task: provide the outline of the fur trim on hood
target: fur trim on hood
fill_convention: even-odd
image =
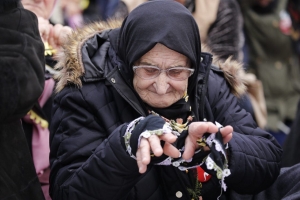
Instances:
[[[84,74],[84,68],[82,63],[81,54],[81,49],[85,41],[86,41],[97,33],[100,33],[105,30],[121,27],[121,21],[110,21],[108,22],[96,22],[74,31],[69,36],[66,42],[63,46],[63,52],[57,56],[57,60],[59,61],[55,67],[58,72],[55,78],[57,82],[56,91],[57,92],[61,91],[66,85],[70,83],[74,84],[78,87],[82,86],[81,78]],[[225,78],[230,84],[232,93],[238,97],[245,93],[246,89],[243,78],[243,68],[241,63],[230,58],[224,61],[220,60],[214,55],[213,65],[219,67],[224,73]],[[212,53],[207,47],[202,47],[202,52]]]
[[[219,59],[219,57],[213,54],[211,50],[205,45],[202,45],[202,47],[201,51],[203,52],[207,52],[213,55],[213,59],[212,64],[216,67],[217,67],[223,71],[224,75],[225,78],[231,87],[231,91],[235,96],[240,97],[244,94],[246,93],[247,88],[245,84],[246,80],[245,79],[245,72],[242,63],[230,57],[228,59],[224,60]]]
[[[79,87],[83,86],[80,78],[85,74],[81,54],[81,49],[84,43],[90,38],[94,36],[94,35],[103,31],[120,27],[122,22],[120,21],[110,21],[108,22],[95,22],[88,25],[82,28],[80,28],[72,32],[68,37],[63,47],[63,51],[57,55],[55,59],[59,61],[54,68],[59,71],[54,77],[57,82],[56,91],[58,92],[62,90],[67,84],[72,83]]]

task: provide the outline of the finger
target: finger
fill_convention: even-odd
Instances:
[[[49,34],[50,30],[49,30],[47,25],[43,24],[41,25],[39,25],[39,29],[40,35],[44,42],[48,42]]]
[[[147,168],[147,165],[143,164],[142,159],[141,152],[139,148],[136,154],[137,159],[137,163],[139,170],[139,171],[141,174],[146,172]]]
[[[227,136],[223,137],[223,143],[226,144],[232,139],[232,133],[228,134]]]
[[[66,41],[68,37],[69,34],[71,34],[72,30],[71,28],[67,26],[63,26],[60,24],[56,24],[54,27],[53,33],[53,37],[52,39],[55,44],[56,48],[58,48],[62,46]]]
[[[60,33],[62,30],[63,26],[60,24],[56,24],[54,27],[54,29],[53,34],[54,32],[53,36],[54,40],[56,40],[57,41],[59,37]]]
[[[148,140],[144,138],[142,138],[140,144],[140,145],[136,154],[137,158],[137,163],[139,168],[139,172],[142,173],[143,173],[147,170],[147,166],[150,162],[150,146]]]
[[[231,126],[226,126],[220,129],[220,133],[221,133],[223,138],[223,142],[224,144],[228,143],[231,139],[232,137],[233,127]]]
[[[223,134],[228,133],[234,132],[233,131],[233,127],[229,125],[228,125],[224,127],[223,127],[220,129],[221,133],[225,133]]]
[[[51,47],[54,48],[56,47],[53,40],[53,35],[54,33],[53,26],[49,32],[48,41],[48,42]]]
[[[52,26],[49,22],[49,21],[41,17],[38,17],[38,26],[40,34],[40,35],[44,41],[45,42],[47,42],[48,41],[49,33],[52,27]]]
[[[218,131],[218,127],[214,124],[211,122],[194,122],[189,125],[189,127],[188,131],[190,136],[196,140],[200,138],[202,138],[203,134],[208,133],[214,133]]]
[[[178,139],[176,138],[179,138],[171,133],[167,133],[160,136],[161,141],[162,140],[169,143],[173,143]]]
[[[63,25],[57,24],[53,27],[53,28],[51,36],[49,39],[49,41],[50,45],[54,48],[58,48],[59,44],[58,43],[59,33],[61,32],[62,26]]]
[[[192,158],[197,147],[197,145],[195,141],[193,141],[194,139],[188,135],[185,141],[185,147],[184,152],[182,156],[184,160],[188,160]]]
[[[171,144],[166,142],[164,145],[163,149],[163,153],[168,156],[172,158],[176,158],[180,157],[180,151],[175,147]]]
[[[150,146],[150,148],[154,155],[158,157],[162,155],[163,153],[163,148],[162,148],[160,140],[158,136],[157,135],[153,135],[148,138],[148,139]]]

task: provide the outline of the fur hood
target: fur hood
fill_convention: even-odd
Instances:
[[[82,86],[81,78],[85,73],[82,60],[81,53],[81,49],[83,45],[89,38],[93,37],[96,33],[100,33],[105,30],[121,27],[121,21],[111,21],[106,23],[104,22],[98,22],[92,23],[82,28],[76,30],[72,32],[69,36],[66,42],[63,46],[63,50],[57,57],[58,62],[55,68],[58,72],[55,76],[57,82],[56,91],[58,92],[62,90],[67,84],[72,83],[78,87]],[[229,58],[225,61],[221,61],[214,55],[213,65],[221,69],[224,73],[225,78],[229,83],[231,87],[232,93],[239,97],[240,96],[245,93],[246,89],[243,78],[243,71],[242,64],[236,61]],[[212,52],[206,47],[202,47],[202,52]]]

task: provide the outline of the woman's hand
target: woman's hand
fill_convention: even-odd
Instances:
[[[197,140],[201,138],[202,138],[205,133],[215,133],[218,131],[218,127],[214,124],[211,122],[194,122],[189,125],[188,134],[188,135],[185,141],[185,149],[183,155],[182,154],[183,159],[188,160],[192,158],[193,157],[196,150],[199,149],[199,145],[197,144]],[[224,144],[228,143],[231,139],[233,130],[232,126],[226,126],[220,129],[220,131],[223,137],[223,142]]]
[[[173,158],[177,158],[181,155],[180,154],[179,150],[172,145],[176,140],[177,138],[176,136],[170,133],[167,133],[160,136],[154,135],[153,135],[148,138],[142,138],[140,144],[139,149],[138,149],[136,154],[137,162],[139,168],[139,172],[142,173],[146,172],[147,168],[147,166],[150,162],[151,158],[151,152],[153,152],[154,156],[158,157],[164,154]],[[161,141],[162,139],[165,143],[163,147],[161,145]]]

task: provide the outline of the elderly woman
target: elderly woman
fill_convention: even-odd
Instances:
[[[57,65],[60,70],[53,113],[50,160],[51,164],[50,185],[50,193],[54,199],[156,199],[224,199],[229,198],[229,190],[247,194],[256,193],[270,186],[278,175],[282,150],[273,137],[257,127],[249,113],[239,107],[235,95],[242,87],[232,73],[211,66],[213,57],[207,53],[201,53],[200,38],[197,25],[189,10],[177,2],[160,0],[145,3],[133,10],[125,20],[120,28],[115,28],[116,23],[106,27],[100,24],[94,24],[73,34],[69,42],[65,46],[65,54]],[[223,68],[235,67],[232,72],[238,70],[238,65],[225,62]],[[225,80],[224,75],[231,82],[232,86]]]

